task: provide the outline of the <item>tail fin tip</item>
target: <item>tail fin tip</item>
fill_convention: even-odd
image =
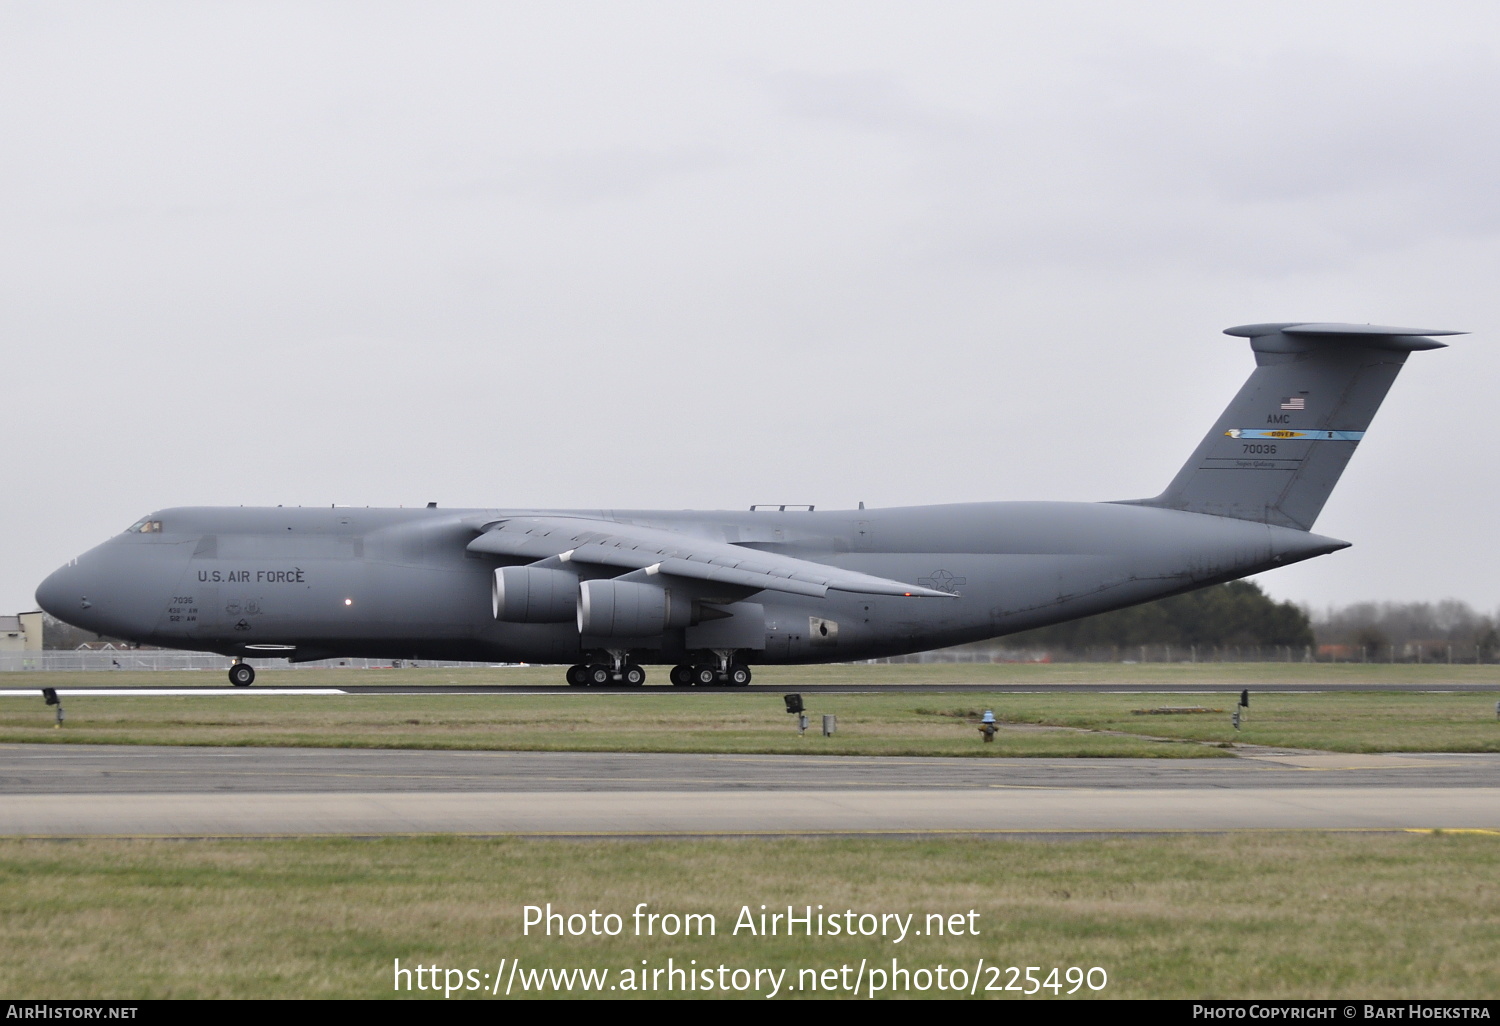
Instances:
[[[1443,329],[1422,329],[1363,324],[1328,322],[1274,322],[1233,326],[1224,330],[1225,335],[1250,338],[1254,350],[1269,352],[1294,351],[1301,346],[1276,345],[1276,335],[1298,341],[1323,341],[1351,343],[1371,348],[1410,352],[1445,348],[1446,343],[1436,341],[1432,336],[1448,336],[1468,334],[1464,331]]]

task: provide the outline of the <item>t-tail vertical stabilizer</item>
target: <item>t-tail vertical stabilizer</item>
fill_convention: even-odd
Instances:
[[[1226,334],[1250,338],[1258,367],[1161,496],[1130,501],[1135,504],[1211,514],[1309,531],[1410,352],[1445,347],[1431,337],[1464,333],[1352,324],[1294,322],[1243,325],[1226,329]]]

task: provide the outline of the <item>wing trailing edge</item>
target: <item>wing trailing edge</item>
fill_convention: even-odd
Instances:
[[[675,576],[820,598],[830,590],[886,596],[955,598],[949,593],[777,553],[743,547],[666,530],[577,517],[519,516],[489,522],[468,546],[468,551],[536,560],[555,557],[564,562],[615,567],[627,570]]]

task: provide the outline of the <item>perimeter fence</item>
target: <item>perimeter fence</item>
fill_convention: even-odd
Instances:
[[[1373,646],[1363,649],[1350,646],[1248,645],[1205,646],[1166,644],[1095,646],[1077,649],[1032,649],[967,646],[872,660],[881,664],[946,663],[1247,663],[1302,663],[1497,664],[1497,651],[1485,646],[1434,642]]]
[[[867,664],[992,663],[1263,663],[1497,664],[1496,654],[1479,646],[1437,644],[1421,646],[1383,646],[1378,650],[1328,652],[1305,646],[1184,646],[1178,645],[1100,646],[1077,650],[1057,649],[1046,650],[964,647],[859,661]],[[224,672],[230,664],[230,658],[213,653],[143,649],[98,650],[64,650],[0,653],[0,672],[202,670]],[[473,667],[503,668],[528,664],[440,660],[399,660],[364,658],[340,658],[293,663],[284,658],[251,657],[248,661],[258,669],[349,669]]]
[[[196,670],[225,672],[232,660],[216,653],[122,649],[99,651],[46,650],[39,652],[0,653],[0,672],[15,671],[42,672]],[[248,661],[257,669],[349,668],[362,669],[413,667],[507,667],[525,664],[428,660],[402,660],[354,658],[342,658],[293,663],[284,658],[251,657]]]

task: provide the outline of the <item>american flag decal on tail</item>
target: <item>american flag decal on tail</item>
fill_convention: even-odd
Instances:
[[[1286,411],[1302,411],[1306,409],[1306,400],[1305,396],[1294,396],[1290,397],[1282,398],[1280,404],[1280,409]]]

